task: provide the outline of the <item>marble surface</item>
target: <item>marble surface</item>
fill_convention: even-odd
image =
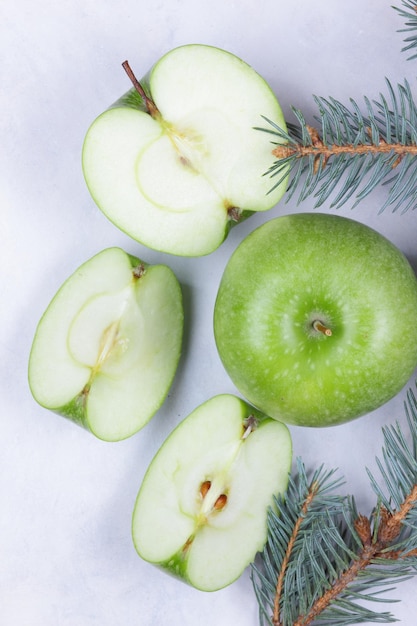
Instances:
[[[201,402],[217,393],[236,391],[219,362],[212,333],[212,311],[218,283],[226,261],[240,240],[253,228],[275,215],[313,208],[312,199],[297,207],[295,200],[280,204],[267,214],[257,216],[235,229],[222,247],[207,258],[181,259],[147,250],[113,227],[95,206],[85,186],[80,163],[82,141],[91,120],[130,87],[120,65],[127,57],[140,76],[165,52],[178,45],[197,42],[223,47],[243,58],[270,82],[289,120],[291,104],[302,109],[309,119],[315,114],[312,94],[362,101],[363,94],[373,98],[386,91],[385,76],[394,83],[409,79],[415,91],[416,64],[402,54],[403,35],[397,32],[404,24],[388,1],[374,0],[279,2],[275,0],[153,0],[60,0],[1,0],[0,7],[0,216],[2,242],[0,248],[0,495],[0,623],[6,626],[183,626],[256,626],[259,617],[248,570],[233,585],[214,594],[197,592],[145,563],[136,555],[130,536],[131,515],[138,487],[151,458],[173,427]],[[47,304],[65,278],[93,254],[110,245],[118,245],[148,261],[170,263],[184,287],[187,326],[182,360],[167,403],[141,433],[118,444],[103,443],[73,424],[36,405],[27,386],[27,360],[36,325]],[[382,444],[381,425],[404,419],[404,392],[373,414],[338,428],[313,430],[292,428],[295,456],[301,456],[309,467],[338,467],[346,479],[346,490],[356,494],[359,510],[368,514],[374,503],[365,468],[373,469]],[[349,204],[339,211],[373,226],[399,246],[416,267],[417,214],[377,213],[387,193],[381,187],[352,212]],[[417,606],[414,581],[408,581],[389,594],[402,602],[382,607],[393,611],[403,624],[412,626]]]

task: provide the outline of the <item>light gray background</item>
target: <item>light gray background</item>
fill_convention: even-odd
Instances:
[[[385,75],[395,84],[407,77],[415,88],[417,62],[408,61],[401,51],[403,36],[396,31],[404,25],[388,0],[315,1],[279,2],[275,0],[153,0],[40,0],[2,0],[0,7],[0,295],[0,413],[0,623],[5,626],[225,626],[257,626],[257,609],[248,571],[233,585],[215,594],[199,593],[140,560],[130,538],[130,521],[136,494],[149,461],[171,429],[197,405],[219,392],[236,392],[218,359],[212,332],[212,311],[218,283],[228,257],[245,234],[269,218],[297,210],[312,210],[312,201],[283,203],[237,227],[219,250],[204,259],[181,259],[146,250],[113,227],[95,206],[84,183],[79,157],[85,132],[94,118],[130,87],[120,63],[128,58],[139,77],[170,48],[187,43],[205,43],[222,47],[242,57],[270,82],[290,120],[290,104],[301,108],[310,119],[315,111],[311,94],[347,99],[386,93]],[[103,248],[118,245],[150,262],[169,262],[184,287],[186,327],[184,350],[178,373],[166,404],[142,432],[119,444],[103,443],[69,422],[35,405],[27,386],[27,358],[38,319],[62,282],[83,262]],[[302,456],[308,467],[339,467],[362,512],[369,513],[374,501],[364,467],[373,469],[382,444],[381,426],[403,418],[404,392],[375,413],[340,427],[322,430],[292,428],[295,456]],[[404,251],[416,267],[417,214],[377,214],[386,192],[380,188],[352,213],[349,205],[340,211],[377,228]],[[412,626],[417,606],[414,581],[409,581],[390,594],[403,602],[390,606],[402,623]]]

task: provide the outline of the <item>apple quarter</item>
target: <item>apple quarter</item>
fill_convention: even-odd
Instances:
[[[29,359],[29,384],[35,400],[41,405],[69,418],[88,429],[100,439],[114,441],[126,438],[142,428],[160,407],[166,396],[173,380],[181,351],[183,324],[183,313],[181,289],[173,271],[165,265],[149,265],[116,247],[104,250],[86,262],[71,275],[59,290],[46,310],[37,327]]]
[[[267,125],[263,116],[286,128],[280,105],[268,84],[254,69],[233,54],[212,46],[194,44],[177,47],[163,56],[140,83],[157,108],[157,112],[152,116],[145,105],[145,99],[133,88],[93,122],[87,132],[83,146],[82,161],[86,183],[96,204],[113,223],[133,238],[151,248],[182,256],[198,256],[208,254],[217,248],[225,238],[231,226],[256,211],[264,211],[274,206],[286,191],[286,180],[270,193],[270,180],[263,175],[271,165],[272,146],[267,135],[254,128]]]
[[[175,428],[165,441],[153,459],[145,475],[137,497],[132,520],[132,535],[137,552],[143,559],[157,565],[200,590],[213,591],[224,587],[238,578],[265,544],[267,535],[267,511],[273,504],[273,496],[285,491],[291,467],[292,447],[289,431],[285,425],[262,414],[237,397],[229,394],[223,394],[212,398],[198,407]]]

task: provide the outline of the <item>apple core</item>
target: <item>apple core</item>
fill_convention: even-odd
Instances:
[[[141,557],[177,576],[197,588],[206,591],[213,591],[234,582],[266,542],[268,508],[273,504],[273,496],[285,490],[291,465],[292,453],[291,437],[285,425],[267,417],[234,395],[223,394],[212,398],[198,407],[172,431],[150,464],[138,493],[132,520],[132,534],[136,549]]]

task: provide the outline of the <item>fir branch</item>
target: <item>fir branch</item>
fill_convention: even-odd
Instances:
[[[333,98],[313,97],[321,115],[315,117],[320,126],[320,131],[309,125],[301,111],[293,107],[292,109],[297,121],[296,125],[288,124],[288,131],[283,130],[271,121],[265,118],[270,127],[257,129],[272,135],[276,160],[266,174],[271,176],[275,181],[271,191],[291,173],[287,196],[287,202],[299,189],[299,203],[312,194],[316,199],[316,207],[321,206],[330,196],[334,196],[331,207],[338,208],[355,195],[354,207],[381,183],[389,187],[387,199],[380,211],[391,205],[394,212],[401,207],[403,212],[417,208],[417,106],[413,99],[411,88],[407,81],[395,90],[387,79],[388,96],[380,95],[380,100],[372,102],[365,96],[366,115],[362,113],[357,103],[351,98],[349,108]]]
[[[307,478],[303,464],[299,460],[298,464],[299,482],[298,487],[294,482],[290,482],[290,490],[295,498],[296,507],[286,509],[287,518],[294,522],[290,535],[285,535],[281,554],[273,558],[280,563],[280,572],[278,576],[275,592],[273,615],[273,626],[281,626],[279,619],[280,608],[282,601],[286,571],[298,538],[301,526],[306,527],[310,518],[321,514],[322,510],[330,507],[337,511],[341,501],[337,498],[329,498],[328,492],[341,484],[341,480],[331,481],[333,473],[324,473],[322,468],[314,474],[311,482],[307,486]],[[281,534],[284,529],[279,516],[274,519],[276,527],[281,529]],[[278,509],[282,510],[283,502],[277,502]]]
[[[397,7],[393,7],[403,19],[407,20],[405,24],[406,28],[400,29],[398,32],[406,33],[411,32],[412,34],[404,39],[404,41],[407,45],[402,48],[403,52],[413,51],[413,54],[407,59],[409,60],[417,58],[417,0],[402,0],[403,9]]]
[[[335,472],[326,472],[321,468],[309,479],[302,461],[297,461],[297,475],[291,479],[285,497],[277,498],[268,518],[268,539],[259,563],[252,566],[252,579],[260,610],[261,625],[278,626],[299,626],[319,625],[343,626],[367,622],[388,623],[396,621],[390,612],[375,611],[363,605],[362,601],[393,602],[380,595],[395,584],[417,573],[417,399],[410,389],[405,404],[405,410],[411,444],[399,424],[383,429],[384,445],[381,458],[376,461],[384,484],[380,486],[374,476],[368,472],[378,502],[369,517],[359,514],[353,497],[333,493],[341,486],[341,479],[334,478]]]

